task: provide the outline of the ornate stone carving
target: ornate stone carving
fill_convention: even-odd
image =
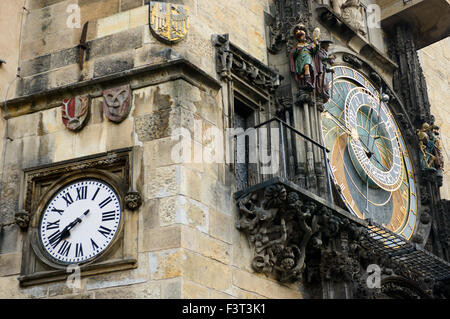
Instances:
[[[22,211],[16,212],[15,217],[15,223],[22,229],[20,230],[26,231],[28,228],[30,221],[30,213],[24,210],[20,210]]]
[[[269,26],[269,42],[268,49],[273,53],[278,53],[281,49],[282,46],[285,42],[287,46],[287,53],[291,52],[295,44],[295,42],[291,36],[293,29],[296,25],[301,24],[305,25],[308,30],[310,29],[311,17],[310,4],[310,0],[276,0],[274,3],[274,16]]]
[[[359,0],[348,0],[341,5],[341,16],[343,21],[347,23],[347,24],[358,32],[365,36],[366,32],[366,23],[365,18],[363,18],[362,8]]]
[[[62,120],[65,126],[69,129],[73,131],[78,131],[82,129],[86,124],[89,116],[90,108],[90,96],[78,96],[62,100]]]
[[[286,188],[282,185],[276,184],[267,187],[264,191],[264,199],[260,204],[257,193],[250,194],[239,200],[238,205],[240,212],[240,218],[236,227],[247,234],[249,241],[253,244],[255,255],[252,264],[256,272],[274,273],[280,282],[290,282],[300,280],[305,267],[306,249],[310,242],[315,246],[321,246],[321,240],[316,235],[320,229],[319,222],[321,215],[316,204],[311,201],[302,202],[298,194],[294,192],[287,193]]]
[[[399,66],[394,75],[394,89],[397,93],[405,105],[406,111],[411,120],[413,125],[418,129],[424,122],[431,123],[430,105],[428,97],[427,88],[421,65],[415,48],[413,31],[409,26],[404,24],[396,26],[390,47],[390,56]]]
[[[342,58],[344,62],[348,63],[349,64],[354,68],[359,69],[362,67],[363,63],[360,59],[355,56],[348,54],[343,54]]]
[[[137,210],[142,204],[142,199],[141,195],[137,192],[133,191],[129,191],[124,197],[125,203],[128,209],[133,210]]]
[[[118,123],[122,122],[128,115],[130,111],[131,107],[131,90],[129,85],[125,85],[120,87],[106,90],[103,93],[103,110],[104,114],[110,121]]]
[[[232,80],[231,74],[231,70],[233,62],[233,55],[230,49],[230,43],[228,33],[223,35],[217,35],[213,41],[217,49],[217,71],[222,79]]]
[[[213,42],[217,49],[216,68],[217,72],[223,80],[232,80],[232,75],[236,76],[249,85],[272,94],[280,84],[282,77],[279,73],[271,69],[256,59],[250,56],[229,42],[228,35],[217,35],[213,36]]]

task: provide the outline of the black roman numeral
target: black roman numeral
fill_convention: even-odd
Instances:
[[[58,220],[54,222],[48,222],[46,229],[48,230],[55,229],[59,229],[60,225],[59,226],[60,220]]]
[[[98,231],[107,238],[110,233],[111,233],[111,229],[109,229],[103,226],[100,226],[100,229]]]
[[[73,200],[69,192],[68,192],[63,196],[62,197],[66,202],[67,206],[68,206],[73,203]]]
[[[101,188],[97,188],[97,189],[94,195],[91,200],[94,200],[96,197],[100,189]]]
[[[82,245],[81,243],[77,243],[76,245],[75,252],[75,257],[82,257],[84,255],[83,252]]]
[[[91,243],[93,250],[95,250],[99,248],[99,246],[92,240],[94,239],[91,239]]]
[[[109,197],[107,198],[99,204],[100,208],[103,208],[107,205],[113,200],[111,199],[113,198]]]
[[[61,210],[54,208],[53,207],[51,211],[53,212],[57,212],[59,215],[63,215],[61,214],[65,211],[63,210]]]
[[[61,246],[59,250],[58,249],[58,253],[62,255],[67,257],[68,255],[72,244],[67,241],[64,241]]]
[[[110,211],[108,212],[103,212],[102,215],[102,221],[110,221],[115,219],[115,211]]]
[[[49,242],[53,249],[59,244],[59,240],[61,236],[61,233],[58,231],[57,231],[48,237],[49,241]]]
[[[88,198],[87,197],[87,191],[88,187],[87,186],[84,186],[80,187],[76,189],[77,191],[77,196],[76,200],[80,200]]]

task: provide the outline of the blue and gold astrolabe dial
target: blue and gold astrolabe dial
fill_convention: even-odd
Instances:
[[[335,77],[330,100],[324,105],[325,111],[322,115],[322,127],[325,145],[332,151],[329,158],[332,171],[331,175],[339,190],[341,197],[351,212],[360,218],[365,219],[369,218],[408,239],[413,235],[417,216],[417,196],[413,170],[405,143],[395,120],[386,103],[382,101],[380,94],[372,83],[358,71],[344,66],[334,66]]]

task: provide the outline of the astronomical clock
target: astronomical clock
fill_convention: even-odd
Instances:
[[[329,156],[332,178],[344,203],[353,214],[362,219],[370,219],[405,238],[410,239],[414,232],[417,215],[417,194],[413,168],[405,141],[390,109],[388,96],[382,94],[374,84],[358,71],[345,66],[334,66],[334,79],[331,83],[330,99],[324,106],[325,110],[322,114],[322,128],[325,145],[331,152]]]

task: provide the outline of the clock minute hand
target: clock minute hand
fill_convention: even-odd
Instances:
[[[62,240],[70,236],[70,230],[72,229],[78,224],[82,222],[82,218],[88,214],[89,212],[89,210],[85,211],[80,217],[77,218],[72,222],[68,225],[62,230],[60,240]]]

